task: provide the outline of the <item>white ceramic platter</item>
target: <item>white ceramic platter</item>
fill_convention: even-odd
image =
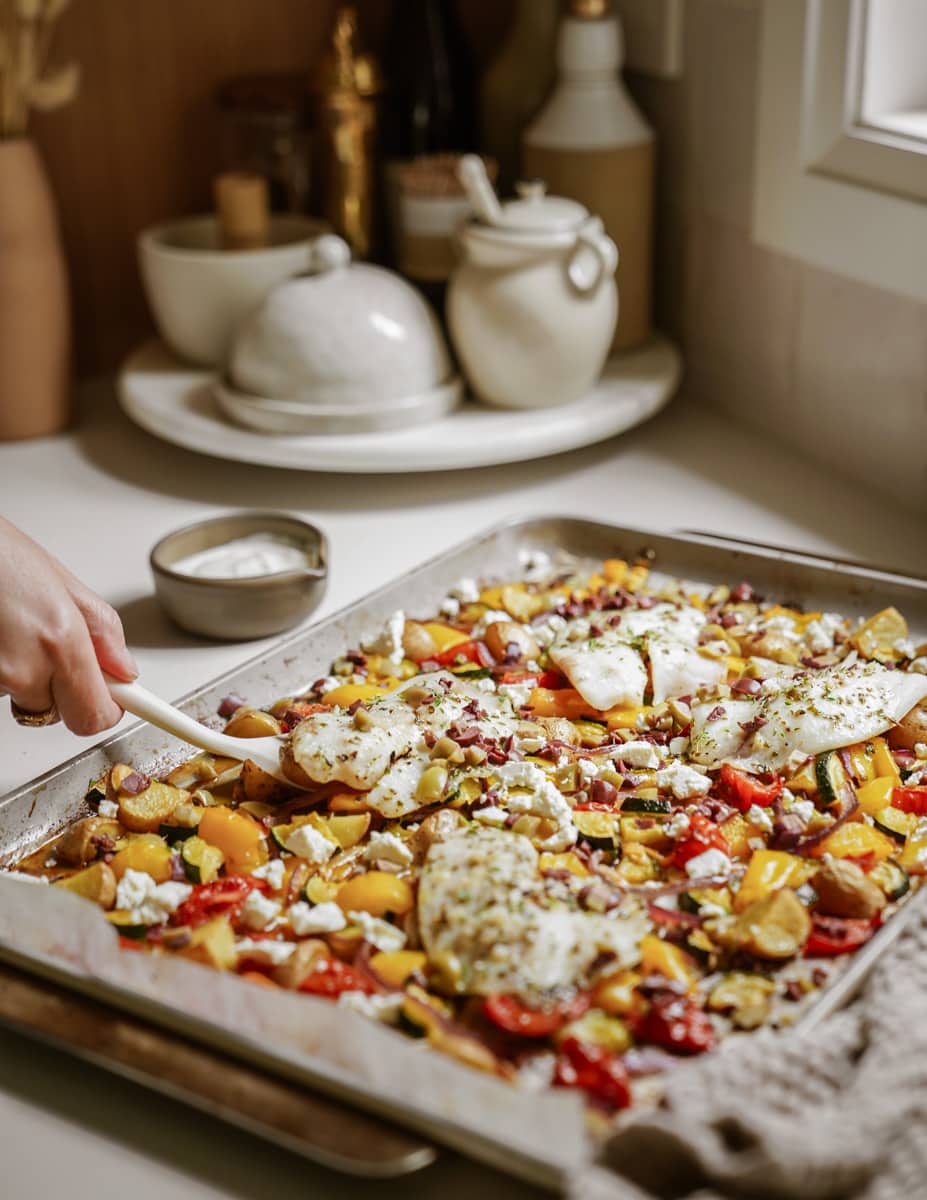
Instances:
[[[222,415],[213,393],[214,373],[182,363],[158,341],[148,341],[128,358],[119,375],[119,399],[128,416],[151,434],[189,449],[224,459],[301,470],[335,473],[398,473],[469,468],[534,459],[592,444],[627,430],[655,415],[669,400],[679,383],[681,367],[678,351],[665,337],[656,334],[641,350],[609,360],[599,383],[583,399],[565,407],[524,411],[501,411],[468,401],[442,419],[411,429],[366,434],[297,436],[261,434],[236,426]]]

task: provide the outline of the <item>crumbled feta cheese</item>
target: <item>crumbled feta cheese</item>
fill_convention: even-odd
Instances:
[[[252,878],[257,878],[266,881],[272,890],[279,891],[282,887],[285,874],[285,864],[281,858],[271,860],[251,872]]]
[[[516,733],[515,738],[515,744],[517,749],[524,753],[533,754],[542,749],[547,743],[547,738],[531,734],[527,735],[520,735]]]
[[[254,890],[250,892],[240,910],[240,919],[247,928],[257,931],[264,929],[280,915],[281,906],[279,902],[267,897],[260,890]]]
[[[820,617],[810,621],[806,627],[805,632],[809,647],[813,653],[825,653],[833,649],[835,633],[843,627],[844,621],[838,614],[830,613],[823,613]]]
[[[490,805],[485,807],[474,810],[472,814],[474,820],[483,824],[492,825],[500,827],[505,825],[508,815],[504,809],[494,805]]]
[[[677,810],[664,827],[664,832],[667,837],[674,839],[678,839],[684,836],[689,831],[691,823],[689,815],[683,810]]]
[[[756,828],[767,832],[771,832],[773,828],[773,819],[771,814],[768,809],[757,805],[751,805],[746,814],[747,820]]]
[[[536,765],[526,762],[505,763],[494,770],[501,785],[508,791],[508,808],[514,812],[529,813],[553,821],[557,827],[551,835],[539,843],[540,849],[557,851],[566,849],[576,842],[577,832],[572,820],[572,810],[567,800]],[[509,792],[513,788],[526,790],[528,794]]]
[[[701,917],[705,919],[716,917],[722,917],[728,915],[728,911],[720,905],[708,901],[700,903],[698,912]]]
[[[810,820],[815,811],[815,806],[812,800],[799,800],[795,799],[786,809],[789,813],[797,815],[806,823]]]
[[[402,643],[405,624],[405,615],[402,610],[398,610],[389,616],[381,633],[374,639],[364,645],[365,650],[383,656],[396,666],[402,662],[404,655]]]
[[[445,597],[440,606],[440,614],[452,620],[459,615],[461,605],[458,599],[450,595]]]
[[[364,939],[381,951],[390,952],[401,950],[407,941],[404,932],[383,919],[375,917],[364,910],[348,912],[351,922],[359,926]]]
[[[499,686],[497,690],[499,695],[507,698],[515,710],[528,705],[534,685],[532,680],[524,683],[506,684]]]
[[[383,860],[402,866],[410,864],[413,860],[414,856],[410,848],[396,834],[378,831],[372,833],[366,846],[364,855],[367,862]]]
[[[748,839],[747,840],[747,845],[752,850],[760,850],[764,849],[766,844],[763,838],[757,837],[753,837]]]
[[[584,779],[595,779],[599,774],[600,770],[598,765],[590,758],[580,758],[578,761],[580,772]]]
[[[731,859],[718,849],[712,848],[688,860],[685,865],[686,872],[690,878],[700,878],[727,874],[731,868]]]
[[[656,781],[658,787],[670,790],[675,798],[682,800],[695,796],[705,795],[710,790],[711,782],[705,775],[681,762],[673,762],[657,772]]]
[[[115,907],[120,910],[134,910],[140,908],[145,902],[151,898],[157,885],[155,880],[146,872],[128,868],[124,873],[117,886]]]
[[[675,737],[670,740],[668,744],[668,749],[671,756],[676,757],[680,757],[686,753],[689,747],[689,739],[685,737]]]
[[[567,628],[568,623],[566,619],[557,614],[552,614],[532,626],[532,634],[540,647],[545,648],[551,645],[556,638]]]
[[[655,769],[660,766],[661,760],[656,748],[650,743],[642,741],[631,741],[615,748],[612,753],[612,757],[638,769]]]
[[[99,803],[97,812],[99,816],[106,819],[115,819],[118,817],[119,807],[115,801],[108,799],[102,799]]]
[[[310,864],[321,865],[327,862],[338,848],[336,844],[311,825],[302,825],[292,832],[289,836],[286,843],[286,849],[292,853],[307,860]]]
[[[344,680],[334,676],[327,676],[320,679],[317,683],[314,689],[320,696],[322,696],[342,685]]]
[[[337,1002],[339,1006],[357,1012],[366,1017],[385,1023],[392,1024],[398,1021],[404,999],[402,992],[396,992],[379,995],[370,995],[358,990],[350,990],[341,993]]]
[[[795,893],[798,898],[803,904],[808,905],[815,903],[818,897],[813,887],[810,883],[806,882],[795,888]]]
[[[235,942],[235,948],[240,959],[246,959],[268,965],[275,966],[287,961],[296,949],[296,943],[277,941],[266,939],[256,939],[245,938]]]
[[[463,604],[475,603],[479,601],[480,593],[479,587],[474,579],[467,577],[463,577],[449,590],[449,595]]]
[[[297,901],[287,909],[286,916],[292,930],[298,936],[304,936],[315,933],[339,932],[347,923],[344,913],[338,905],[331,901],[312,906],[304,901]]]
[[[124,874],[117,885],[116,908],[128,911],[136,923],[150,925],[163,923],[191,895],[192,887],[184,883],[170,881],[158,884],[149,874],[129,868]]]

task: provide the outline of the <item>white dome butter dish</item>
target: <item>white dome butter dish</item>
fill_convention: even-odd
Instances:
[[[351,263],[348,244],[331,234],[314,242],[312,270],[276,286],[237,329],[224,374],[214,387],[222,411],[237,423],[264,433],[321,434],[364,433],[404,428],[436,420],[457,406],[464,392],[434,313],[419,293],[395,273],[366,263]]]

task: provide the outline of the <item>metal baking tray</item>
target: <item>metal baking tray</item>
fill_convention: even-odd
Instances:
[[[213,721],[220,700],[232,690],[258,704],[305,690],[347,648],[378,632],[387,616],[400,607],[419,615],[435,611],[450,586],[464,576],[487,578],[518,575],[520,551],[540,550],[591,559],[648,557],[659,572],[708,585],[747,577],[762,594],[774,599],[861,617],[892,603],[904,612],[918,641],[927,635],[927,580],[892,570],[836,561],[797,551],[740,544],[705,534],[674,535],[590,521],[579,517],[555,516],[512,519],[437,557],[311,628],[281,640],[268,652],[187,695],[179,703],[194,719]],[[0,960],[52,983],[88,993],[91,1000],[134,1015],[267,1072],[357,1106],[530,1181],[556,1187],[563,1181],[548,1161],[519,1153],[489,1137],[476,1137],[455,1123],[397,1103],[388,1106],[361,1087],[345,1086],[288,1061],[286,1056],[209,1023],[107,983],[79,981],[62,966],[0,944]],[[107,740],[0,799],[0,865],[9,865],[43,844],[83,813],[86,784],[117,761],[129,761],[149,770],[164,768],[190,754],[188,745],[144,723]],[[898,936],[909,917],[927,902],[927,889],[922,889],[906,904],[809,1010],[804,1020],[816,1022],[853,997],[883,950]],[[428,1160],[426,1143],[396,1154],[393,1173],[418,1167]],[[338,1158],[341,1169],[371,1173],[363,1155],[353,1162],[342,1145],[330,1148],[326,1161]],[[303,1153],[325,1160],[325,1147],[299,1147]]]

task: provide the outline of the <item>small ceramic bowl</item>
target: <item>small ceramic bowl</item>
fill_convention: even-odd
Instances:
[[[166,535],[153,548],[149,557],[158,598],[165,611],[181,628],[198,635],[224,640],[249,640],[283,632],[302,621],[320,603],[327,581],[328,542],[319,528],[296,517],[274,512],[240,512],[191,524]],[[303,551],[307,566],[248,577],[204,577],[175,569],[176,565],[196,554],[247,537],[263,534],[283,538]]]
[[[274,286],[310,268],[313,242],[330,228],[324,222],[295,215],[276,215],[271,220],[271,246],[252,250],[226,250],[221,247],[217,220],[210,216],[191,217],[158,225],[143,231],[138,238],[139,265],[148,302],[160,335],[179,356],[201,366],[221,367],[224,363],[236,328]]]

